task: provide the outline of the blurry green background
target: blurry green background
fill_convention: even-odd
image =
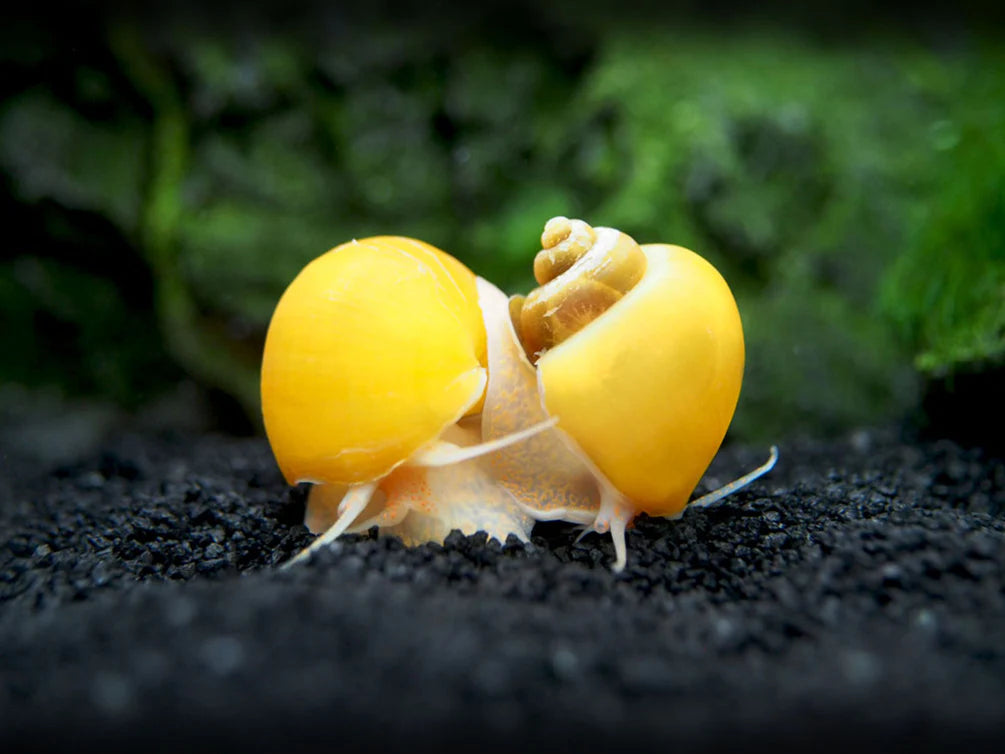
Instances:
[[[961,8],[900,25],[895,11],[869,16],[863,2],[817,15],[764,8],[758,17],[696,3],[683,10],[561,2],[412,11],[400,2],[350,8],[336,3],[127,12],[74,8],[14,18],[0,30],[0,161],[5,239],[0,252],[0,404],[102,406],[118,414],[202,415],[201,426],[253,431],[257,420],[257,366],[268,317],[284,287],[307,261],[346,239],[374,234],[410,234],[440,246],[510,292],[526,291],[543,222],[558,213],[620,228],[643,242],[672,242],[691,247],[715,263],[734,289],[745,325],[749,362],[732,436],[755,442],[795,433],[826,435],[938,413],[925,396],[954,400],[973,383],[992,398],[998,391],[1005,343],[1005,37],[987,16]]]

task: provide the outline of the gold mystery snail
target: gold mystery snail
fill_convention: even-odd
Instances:
[[[728,286],[712,265],[686,248],[661,244],[639,245],[625,233],[558,216],[547,222],[533,270],[540,286],[525,297],[510,298],[449,255],[423,242],[401,237],[375,237],[340,245],[307,265],[282,295],[268,329],[262,367],[262,405],[267,436],[288,483],[312,482],[305,524],[322,535],[292,563],[343,533],[378,526],[411,544],[441,540],[455,527],[466,533],[482,530],[502,541],[511,533],[525,541],[535,520],[568,520],[614,537],[617,571],[626,563],[625,528],[639,511],[658,516],[678,516],[721,443],[736,406],[743,372],[744,347],[740,317]],[[774,448],[767,464],[691,505],[711,504],[770,470],[777,456]]]

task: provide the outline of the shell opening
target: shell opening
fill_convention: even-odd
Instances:
[[[542,249],[535,258],[534,275],[540,285],[525,297],[514,297],[510,303],[510,313],[514,328],[529,360],[535,364],[541,355],[581,330],[619,301],[644,275],[647,262],[645,254],[630,236],[611,228],[594,228],[581,220],[555,216],[546,224],[541,239]]]

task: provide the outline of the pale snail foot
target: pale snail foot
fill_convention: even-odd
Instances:
[[[534,520],[518,506],[512,497],[487,471],[483,457],[553,427],[555,421],[547,420],[501,438],[465,447],[440,440],[377,481],[349,486],[340,500],[341,485],[314,485],[309,496],[305,521],[324,530],[321,536],[282,567],[287,567],[305,559],[343,534],[364,531],[374,526],[401,537],[407,546],[442,540],[455,528],[468,535],[482,531],[504,543],[510,533],[527,542]]]
[[[407,467],[395,471],[380,488],[386,498],[381,511],[368,519],[364,516],[348,530],[363,531],[376,525],[385,533],[399,536],[406,545],[411,546],[431,542],[443,542],[455,528],[467,536],[482,530],[502,544],[511,533],[522,541],[527,541],[534,521],[517,507],[508,493],[487,473],[483,464],[477,460],[469,460],[443,467]]]

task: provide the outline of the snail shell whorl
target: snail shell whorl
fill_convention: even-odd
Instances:
[[[581,220],[559,216],[550,219],[546,224],[541,237],[542,250],[536,256],[534,262],[534,275],[539,285],[544,285],[564,273],[592,248],[596,241],[596,233],[590,225]]]
[[[514,299],[511,303],[511,318],[529,359],[533,362],[543,353],[574,335],[620,300],[642,277],[646,268],[646,258],[636,242],[628,235],[611,228],[594,228],[581,220],[556,217],[548,221],[541,238],[542,250],[535,258],[534,273],[540,286],[523,299]]]

